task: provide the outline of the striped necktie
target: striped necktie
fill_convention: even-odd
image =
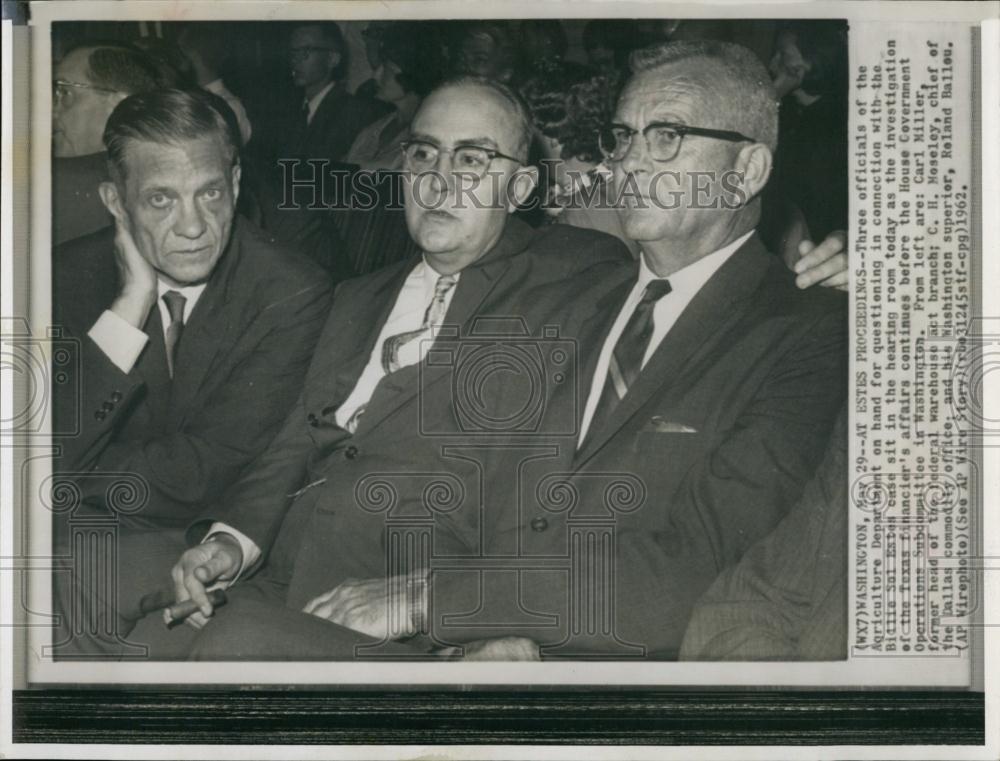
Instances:
[[[416,330],[408,331],[388,337],[383,344],[382,359],[382,366],[387,375],[392,373],[404,366],[400,360],[400,352],[402,348],[411,342],[423,336],[432,328],[439,327],[445,315],[447,295],[456,283],[456,277],[452,275],[441,275],[436,283],[433,297],[425,312],[421,327]]]
[[[655,279],[648,283],[641,298],[614,347],[610,361],[604,387],[588,431],[588,436],[610,417],[634,384],[642,370],[643,362],[654,327],[654,309],[660,299],[670,293],[671,287],[667,279]]]
[[[170,317],[170,321],[165,334],[165,345],[169,377],[174,378],[174,370],[177,348],[184,326],[184,308],[187,300],[181,293],[172,290],[164,293],[162,297],[167,307]]]

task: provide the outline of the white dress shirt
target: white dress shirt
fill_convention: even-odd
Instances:
[[[310,124],[323,99],[335,85],[336,83],[332,81],[311,98],[304,101],[304,104],[307,108],[307,124]]]
[[[124,373],[130,373],[148,341],[148,335],[110,310],[105,310],[87,334],[111,361]],[[158,297],[157,302],[160,312],[164,338],[171,321],[169,311],[162,295],[171,290],[181,293],[186,299],[182,321],[186,324],[207,283],[181,287],[171,286],[158,279],[157,284]]]
[[[421,328],[425,314],[433,298],[440,275],[424,261],[420,261],[408,276],[370,354],[369,360],[350,394],[337,410],[335,417],[337,424],[346,429],[352,430],[356,423],[355,413],[370,401],[378,383],[386,374],[382,365],[383,344],[389,337]],[[261,552],[258,546],[243,533],[226,524],[217,522],[212,525],[206,535],[205,540],[217,533],[228,533],[236,539],[243,551],[243,561],[238,574],[230,582],[219,583],[210,588],[227,588],[260,558]],[[401,348],[398,359],[401,367],[416,364],[423,360],[440,325],[427,329],[426,337],[416,337]],[[446,312],[457,286],[459,274],[455,273],[456,284],[446,294],[444,300]]]
[[[378,337],[368,362],[352,391],[336,412],[335,418],[338,425],[353,432],[351,425],[356,412],[369,402],[378,383],[386,374],[382,364],[383,343],[391,336],[419,329],[422,325],[424,316],[434,297],[435,289],[440,275],[425,261],[421,261],[408,276],[388,317]],[[401,347],[398,357],[400,368],[416,364],[423,360],[440,326],[432,326],[423,337],[415,338]],[[457,283],[444,296],[444,312],[446,312],[457,287]],[[460,276],[456,273],[455,280]]]
[[[653,310],[653,331],[643,359],[643,368],[689,303],[713,275],[743,244],[752,235],[751,231],[714,252],[678,270],[668,277],[672,291],[657,302]],[[601,350],[585,408],[577,444],[578,448],[585,439],[602,393],[614,347],[641,299],[648,283],[659,277],[647,266],[645,254],[639,256],[639,268],[638,279],[621,309]]]
[[[223,80],[220,78],[206,84],[203,89],[216,95],[224,99],[233,111],[238,123],[241,137],[242,145],[246,145],[249,141],[252,135],[252,129],[245,109],[240,99],[225,87]]]

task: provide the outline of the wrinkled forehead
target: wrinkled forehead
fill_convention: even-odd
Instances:
[[[226,145],[220,136],[208,135],[195,139],[182,139],[166,142],[133,138],[124,141],[123,161],[126,181],[129,187],[140,189],[150,186],[169,188],[181,187],[192,182],[196,183],[215,178],[227,178],[231,165]]]
[[[627,83],[618,101],[615,120],[634,126],[633,121],[643,124],[656,120],[676,120],[693,124],[705,118],[712,109],[714,98],[705,72],[689,61],[669,64],[634,75]]]
[[[430,94],[421,106],[412,124],[411,131],[415,137],[431,139],[442,147],[450,147],[456,144],[472,142],[482,143],[484,137],[503,153],[510,153],[517,150],[519,125],[513,107],[501,96],[488,89],[474,85],[459,85],[440,89]]]

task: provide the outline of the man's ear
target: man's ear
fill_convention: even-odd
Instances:
[[[335,51],[331,51],[328,53],[330,64],[330,69],[331,73],[338,67],[342,59],[342,53]]]
[[[241,164],[237,161],[233,166],[231,172],[232,192],[234,207],[239,197],[241,175]]]
[[[509,214],[516,211],[518,207],[526,202],[537,186],[539,177],[538,167],[533,166],[528,167],[522,167],[515,171],[507,185],[507,209]]]
[[[802,84],[810,68],[808,64],[804,63],[801,63],[787,68],[791,75],[796,85],[791,89],[793,91],[799,88]]]
[[[126,216],[122,200],[117,185],[111,181],[105,181],[99,184],[98,190],[102,202],[109,212],[118,222],[126,223]]]
[[[752,143],[742,148],[738,154],[735,166],[737,176],[741,178],[741,182],[736,183],[744,205],[758,195],[763,189],[770,175],[773,163],[772,153],[768,147],[761,143]]]

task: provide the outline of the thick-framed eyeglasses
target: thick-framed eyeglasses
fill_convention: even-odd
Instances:
[[[641,132],[646,142],[648,154],[655,161],[666,162],[675,158],[679,152],[683,139],[687,135],[692,135],[734,142],[756,142],[754,139],[738,132],[705,128],[670,122],[651,122]],[[625,125],[611,122],[598,132],[600,150],[608,161],[621,161],[627,154],[632,144],[633,137],[640,131]]]
[[[431,143],[420,141],[406,141],[401,144],[404,158],[404,168],[408,171],[416,173],[428,172],[436,167],[441,154],[451,154],[452,171],[461,174],[466,174],[481,178],[485,175],[492,161],[499,158],[522,164],[521,160],[492,149],[474,145],[458,145],[451,149],[444,149]]]
[[[55,79],[52,84],[53,88],[53,101],[58,104],[69,105],[75,98],[77,92],[81,90],[90,90],[108,93],[114,93],[119,92],[112,88],[108,88],[90,84],[75,82],[59,79]]]
[[[289,48],[289,57],[293,60],[298,60],[308,58],[315,54],[333,52],[333,49],[329,47],[306,46],[302,47]]]

